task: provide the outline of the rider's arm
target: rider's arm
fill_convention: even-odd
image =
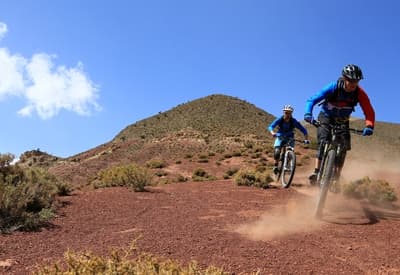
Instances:
[[[274,128],[278,126],[280,121],[281,117],[276,118],[272,123],[271,123],[267,129],[268,129],[268,131],[272,134],[270,135],[274,135],[275,134],[274,129]]]
[[[302,125],[295,119],[293,117],[293,121],[295,128],[299,129],[303,134],[305,137],[305,139],[308,139],[308,132],[306,128]]]
[[[365,122],[366,126],[370,126],[370,127],[374,128],[375,120],[375,112],[371,104],[368,96],[364,90],[360,87],[359,88],[358,99],[361,107],[363,111],[365,118]]]
[[[305,113],[308,114],[306,113],[312,114],[313,108],[314,106],[326,98],[329,94],[333,93],[336,87],[337,83],[335,80],[324,87],[316,94],[307,100],[306,104]]]

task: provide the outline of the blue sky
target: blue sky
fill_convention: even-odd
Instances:
[[[358,64],[363,70],[365,77],[361,84],[369,95],[378,121],[400,123],[399,100],[400,91],[396,84],[400,71],[399,48],[400,2],[395,0],[370,1],[266,0],[201,0],[94,1],[90,0],[12,0],[0,2],[0,114],[2,121],[0,140],[0,153],[10,152],[18,156],[26,150],[38,149],[62,157],[70,156],[109,141],[125,127],[137,121],[195,99],[216,93],[234,96],[247,101],[276,116],[280,115],[283,104],[292,104],[295,108],[294,116],[302,120],[306,100],[329,82],[337,79],[343,66],[349,63]],[[364,117],[359,106],[354,116]]]

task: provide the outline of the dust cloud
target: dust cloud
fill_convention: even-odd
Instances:
[[[395,157],[389,158],[380,153],[372,152],[368,152],[368,158],[362,158],[349,156],[346,159],[342,173],[343,178],[347,180],[355,180],[360,179],[366,176],[374,179],[378,179],[387,180],[389,183],[396,184],[400,183],[400,157]]]
[[[315,198],[314,196],[304,200],[290,200],[286,205],[275,208],[263,214],[260,219],[252,223],[242,225],[234,231],[244,236],[253,240],[270,240],[292,234],[304,232],[308,232],[319,229],[321,227],[321,223],[314,218],[315,204]]]

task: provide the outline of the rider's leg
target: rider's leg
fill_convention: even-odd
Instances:
[[[274,147],[274,161],[275,161],[274,165],[277,166],[278,166],[279,159],[280,157],[281,147]]]
[[[282,143],[281,139],[277,138],[275,139],[274,148],[274,162],[275,160],[273,171],[276,175],[278,172],[278,166],[281,150],[281,143]]]
[[[338,156],[338,161],[337,165],[336,178],[339,179],[341,174],[342,168],[343,168],[346,157],[347,151],[351,150],[351,140],[350,133],[348,132],[344,134],[344,147],[342,151],[340,156]],[[349,125],[346,126],[349,127]]]

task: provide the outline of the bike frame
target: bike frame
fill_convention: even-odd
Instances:
[[[344,134],[348,131],[349,133],[362,134],[362,130],[352,128],[348,128],[345,124],[330,124],[331,132],[331,139],[325,142],[324,146],[323,155],[321,162],[320,170],[317,177],[317,182],[320,186],[322,175],[324,174],[324,170],[327,157],[330,150],[334,150],[336,158],[335,159],[335,170],[334,179],[339,179],[341,171],[338,166],[340,164],[341,158],[343,158],[342,162],[344,162],[343,154],[346,154],[346,150],[344,150],[345,140]],[[313,125],[317,127],[317,128],[322,126],[318,121],[314,121]]]
[[[343,166],[347,150],[344,149],[345,141],[345,136],[344,136],[347,132],[352,133],[361,134],[363,131],[352,128],[349,128],[347,125],[342,123],[343,124],[338,124],[330,125],[331,133],[331,139],[327,141],[324,145],[323,155],[321,163],[320,170],[317,176],[317,182],[320,187],[320,192],[317,204],[317,210],[315,214],[317,218],[321,218],[327,195],[327,193],[333,182],[339,179],[342,167]],[[314,121],[313,125],[317,127],[321,127],[321,125],[318,121]]]
[[[279,168],[278,166],[279,171],[276,179],[277,183],[280,179],[282,184],[283,188],[288,188],[290,185],[294,175],[296,166],[296,156],[294,151],[294,147],[290,145],[292,143],[297,141],[298,142],[303,142],[292,137],[289,137],[282,140],[281,149],[279,160]],[[285,178],[285,173],[288,166],[288,162],[290,157],[292,158],[291,161],[293,168],[292,166],[289,170],[288,178]]]

